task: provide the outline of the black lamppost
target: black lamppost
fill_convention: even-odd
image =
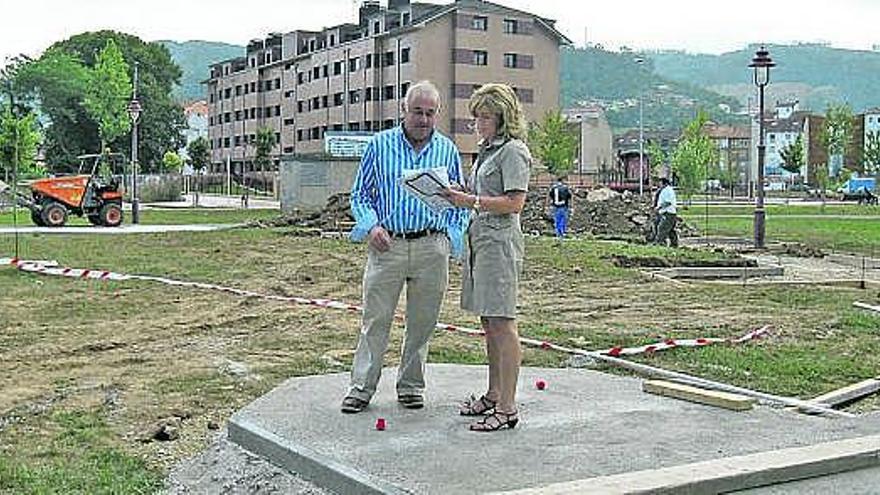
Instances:
[[[754,82],[759,90],[759,110],[758,114],[759,130],[759,139],[757,148],[758,156],[757,185],[757,192],[756,205],[754,213],[754,247],[763,249],[765,242],[764,178],[765,149],[764,136],[764,89],[770,79],[770,68],[776,66],[763,45],[756,53],[749,67],[753,68],[754,74]]]
[[[135,61],[134,74],[133,95],[128,107],[128,113],[132,121],[131,142],[131,159],[132,181],[132,224],[139,224],[139,209],[138,186],[138,123],[139,117],[142,112],[142,107],[137,97],[138,77],[138,63]]]

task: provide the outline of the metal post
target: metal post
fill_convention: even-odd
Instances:
[[[9,99],[9,114],[13,121],[13,137],[14,141],[13,145],[12,182],[13,213],[14,241],[14,258],[19,259],[19,237],[17,221],[18,209],[18,203],[16,199],[19,195],[17,190],[18,184],[19,144],[19,123],[15,113],[15,104],[14,93],[12,89],[12,83],[10,79],[7,82],[7,88]]]
[[[643,136],[643,97],[640,92],[639,101],[639,194],[643,196],[644,188],[643,186],[644,182],[644,152],[643,145],[644,141]]]
[[[764,197],[764,172],[765,154],[764,131],[764,85],[759,85],[759,115],[758,113],[759,125],[758,158],[756,207],[754,213],[754,246],[757,248],[763,248],[765,244],[765,220]]]
[[[139,110],[137,97],[138,81],[138,63],[135,61],[132,106],[132,111],[131,115],[132,119],[131,144],[132,180],[132,224],[139,224],[139,207],[138,184],[138,126]]]

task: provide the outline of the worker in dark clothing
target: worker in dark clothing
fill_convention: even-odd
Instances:
[[[569,188],[565,183],[563,177],[558,177],[557,182],[550,188],[548,199],[554,210],[555,235],[560,240],[565,236],[567,229],[568,217],[570,213],[570,209],[572,194]]]

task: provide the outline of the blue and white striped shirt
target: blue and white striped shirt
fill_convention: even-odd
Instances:
[[[412,232],[428,229],[445,230],[451,242],[453,256],[460,257],[463,247],[463,233],[468,211],[462,209],[452,208],[438,214],[399,186],[398,180],[404,170],[411,170],[446,167],[450,183],[461,183],[461,160],[459,152],[451,140],[435,130],[426,146],[417,154],[407,140],[401,125],[376,134],[369,143],[364,153],[351,193],[351,208],[356,221],[350,237],[355,241],[363,240],[377,223],[392,232]]]

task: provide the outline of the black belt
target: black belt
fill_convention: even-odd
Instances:
[[[393,239],[397,239],[412,240],[421,238],[429,235],[438,234],[442,232],[435,229],[423,229],[423,230],[407,232],[396,232],[388,231],[388,233]]]

